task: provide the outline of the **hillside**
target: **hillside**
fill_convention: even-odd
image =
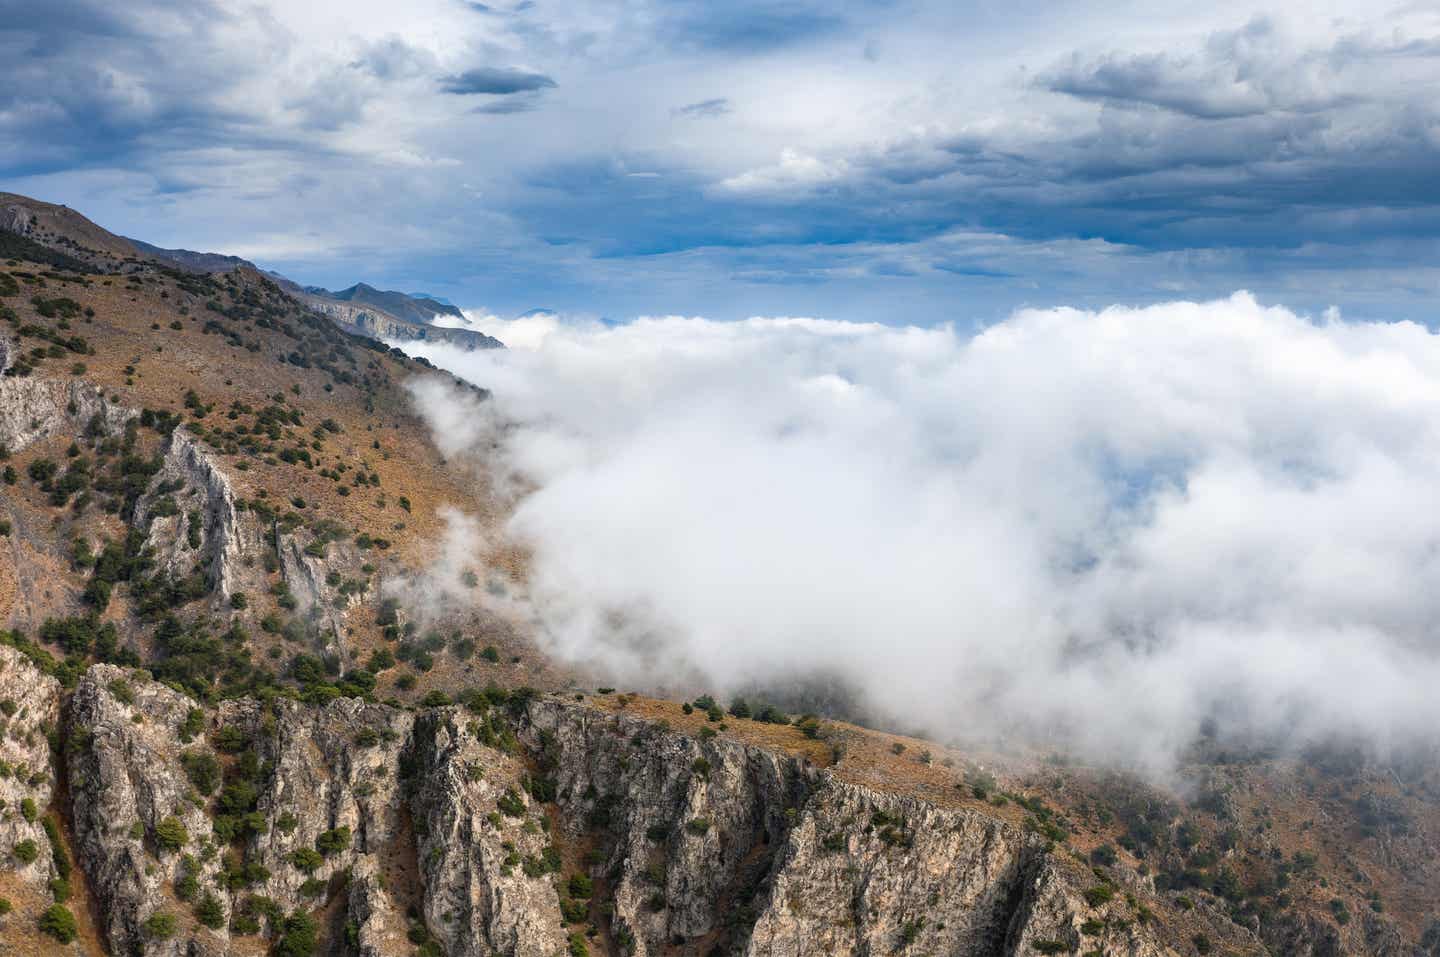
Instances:
[[[445,461],[411,408],[407,385],[427,378],[473,394],[473,387],[350,329],[254,269],[189,270],[106,233],[72,211],[7,196],[0,207],[13,210],[0,264],[0,681],[0,951],[9,954],[731,954],[1440,955],[1440,768],[1433,753],[1381,764],[1341,748],[1297,760],[1200,744],[1164,786],[1032,748],[981,741],[933,742],[742,701],[666,700],[617,691],[547,659],[498,599],[526,578],[526,554],[504,541],[505,504],[490,494],[486,461]],[[485,547],[468,565],[442,561],[449,508],[471,517]]]

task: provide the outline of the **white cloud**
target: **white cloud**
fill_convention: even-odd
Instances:
[[[1024,311],[970,339],[954,331],[776,318],[723,323],[669,316],[616,327],[556,325],[529,349],[465,354],[427,347],[429,358],[494,391],[491,410],[469,415],[477,447],[499,439],[503,462],[538,486],[519,503],[508,530],[535,549],[531,593],[548,650],[572,661],[601,661],[636,683],[663,682],[694,668],[720,688],[822,673],[863,687],[869,705],[897,718],[959,733],[1030,729],[1092,752],[1162,762],[1207,718],[1295,738],[1358,731],[1386,743],[1432,730],[1440,716],[1440,650],[1432,628],[1440,598],[1440,338],[1415,325],[1315,322],[1241,294],[1224,301],[1088,311]],[[456,412],[441,393],[419,396],[439,435],[456,443]]]

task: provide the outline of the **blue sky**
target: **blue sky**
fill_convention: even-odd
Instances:
[[[0,2],[0,187],[75,206],[111,229],[159,244],[242,254],[304,282],[340,287],[355,281],[437,294],[503,315],[538,307],[621,319],[640,314],[820,316],[895,323],[988,322],[1020,307],[1220,297],[1240,288],[1305,311],[1433,322],[1440,276],[1440,5],[1191,3],[736,0],[732,2],[371,2]]]

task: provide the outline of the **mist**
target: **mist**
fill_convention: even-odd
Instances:
[[[541,317],[479,320],[513,349],[467,353],[436,345],[404,346],[494,394],[487,403],[434,384],[413,391],[446,455],[480,454],[515,504],[505,532],[534,555],[524,591],[542,648],[565,661],[595,666],[640,689],[689,675],[718,691],[823,678],[857,689],[863,707],[901,725],[950,736],[1021,735],[1085,755],[1165,767],[1200,732],[1264,737],[1297,746],[1338,734],[1390,750],[1428,738],[1440,719],[1440,338],[1420,326],[1306,317],[1238,294],[1226,300],[1136,308],[1025,310],[979,332],[786,318],[725,322],[667,316],[611,326]]]

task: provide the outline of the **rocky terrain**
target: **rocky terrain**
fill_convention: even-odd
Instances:
[[[545,659],[495,598],[525,581],[525,553],[496,543],[463,569],[437,562],[454,511],[499,543],[505,504],[489,497],[484,462],[446,462],[410,409],[407,386],[419,378],[484,395],[349,328],[355,326],[244,264],[217,271],[159,258],[66,210],[7,195],[0,207],[9,258],[0,260],[0,905],[0,951],[7,954],[748,955],[1440,955],[1440,765],[1431,754],[1383,763],[1339,749],[1300,760],[1199,750],[1163,785],[1034,750],[915,739],[742,701],[663,701],[602,687]],[[441,615],[426,594],[460,595]]]

